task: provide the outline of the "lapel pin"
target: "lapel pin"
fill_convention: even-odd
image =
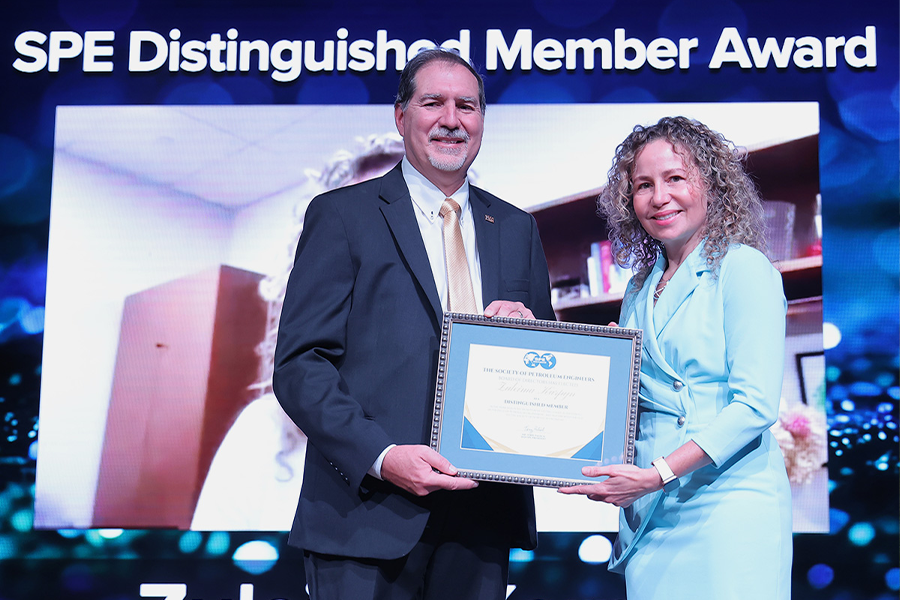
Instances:
[[[485,221],[489,222],[490,223],[494,223],[494,217],[490,215],[485,215]]]

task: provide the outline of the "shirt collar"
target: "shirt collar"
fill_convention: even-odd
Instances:
[[[409,190],[411,198],[414,204],[430,222],[438,218],[441,206],[446,197],[444,193],[412,166],[404,155],[401,166],[403,176]],[[460,221],[466,218],[469,193],[469,183],[467,177],[460,188],[450,196],[460,207]]]

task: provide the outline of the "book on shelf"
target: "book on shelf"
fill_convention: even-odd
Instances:
[[[591,252],[587,259],[587,267],[589,287],[591,296],[599,296],[624,292],[631,275],[630,271],[622,268],[615,263],[612,253],[611,244],[609,240],[591,243]]]

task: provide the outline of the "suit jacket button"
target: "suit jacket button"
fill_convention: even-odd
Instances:
[[[675,391],[679,391],[683,388],[684,384],[680,381],[676,379],[673,383],[673,388]]]
[[[686,420],[684,416],[680,416],[677,420],[677,423],[679,427],[683,426],[685,424]]]

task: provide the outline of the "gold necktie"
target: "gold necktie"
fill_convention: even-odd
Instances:
[[[443,220],[443,235],[448,285],[448,308],[450,312],[477,314],[477,306],[475,301],[468,263],[459,222],[458,212],[461,208],[454,200],[447,198],[443,203],[439,213]]]

